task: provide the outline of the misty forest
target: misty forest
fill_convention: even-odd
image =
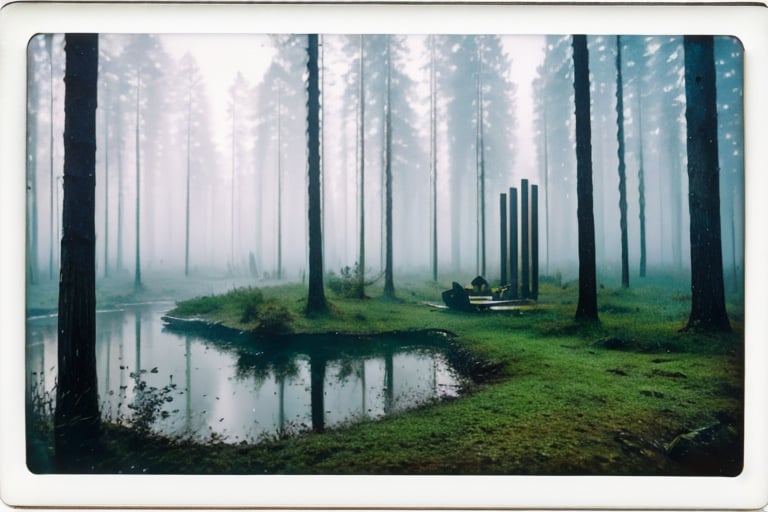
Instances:
[[[261,35],[41,34],[29,40],[27,93],[26,402],[27,465],[35,473],[235,473],[737,475],[743,459],[744,264],[743,49],[737,39],[717,36]]]

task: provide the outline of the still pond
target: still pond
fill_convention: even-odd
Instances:
[[[292,337],[276,342],[256,341],[246,335],[224,340],[168,328],[161,317],[174,305],[170,303],[124,305],[119,309],[98,312],[96,353],[99,393],[102,415],[106,420],[134,424],[143,421],[151,432],[167,436],[206,440],[212,437],[232,443],[248,442],[334,427],[364,420],[376,419],[442,398],[458,396],[467,381],[452,368],[440,342],[433,339],[421,341],[412,334],[399,337],[394,335],[363,338],[338,335]],[[27,321],[27,395],[55,394],[57,354],[57,316],[30,317]]]

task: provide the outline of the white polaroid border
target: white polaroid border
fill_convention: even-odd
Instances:
[[[604,5],[404,4],[312,4],[76,3],[19,3],[6,4],[0,12],[0,221],[3,247],[0,262],[0,496],[8,506],[48,507],[317,508],[495,509],[499,508],[592,509],[758,509],[768,504],[767,392],[768,388],[768,315],[764,312],[768,276],[765,219],[768,187],[768,144],[764,141],[768,116],[768,9],[763,5]],[[24,266],[25,208],[26,44],[34,34],[67,32],[134,33],[327,33],[652,34],[693,34],[736,35],[744,45],[746,160],[746,292],[746,373],[744,471],[737,477],[381,476],[117,476],[37,475],[28,471],[25,461],[24,420]]]

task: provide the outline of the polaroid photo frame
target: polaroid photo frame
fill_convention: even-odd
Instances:
[[[763,262],[768,258],[761,221],[766,212],[761,195],[768,185],[763,170],[768,158],[761,136],[766,129],[767,100],[761,92],[768,81],[768,11],[763,4],[594,5],[550,4],[527,5],[442,3],[438,4],[264,3],[253,4],[20,2],[3,5],[0,15],[0,163],[3,248],[0,272],[4,333],[0,339],[0,406],[0,496],[7,505],[20,507],[283,508],[486,509],[534,508],[551,509],[756,509],[768,504],[768,415],[765,392],[768,386],[766,338],[768,321],[761,311],[765,300],[763,286],[768,280]],[[215,35],[220,34],[498,34],[524,36],[561,35],[709,35],[737,37],[743,46],[744,154],[744,331],[743,466],[736,476],[652,476],[600,475],[546,476],[511,474],[477,475],[378,475],[374,474],[322,475],[146,475],[34,473],[28,467],[25,426],[26,361],[25,256],[26,218],[25,183],[28,43],[37,35],[66,33]],[[222,59],[248,59],[247,50]]]

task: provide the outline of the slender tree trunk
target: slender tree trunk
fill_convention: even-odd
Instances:
[[[513,187],[509,189],[509,199],[510,203],[509,208],[510,221],[509,224],[510,264],[509,268],[510,276],[511,298],[515,299],[518,298],[519,278],[518,266],[519,262],[518,256],[519,248],[518,240],[519,236],[518,229],[518,198],[517,189]]]
[[[109,101],[106,85],[105,88],[105,95],[103,111],[104,129],[104,177],[105,181],[104,194],[104,214],[105,218],[104,223],[104,276],[106,279],[109,275],[109,121],[108,109]]]
[[[647,259],[646,252],[646,227],[645,208],[646,204],[645,199],[645,177],[643,161],[643,148],[642,109],[642,91],[638,90],[638,137],[639,141],[638,148],[638,191],[640,235],[640,265],[639,274],[641,278],[646,277],[646,263]]]
[[[621,36],[616,35],[617,48],[616,65],[617,77],[616,92],[617,104],[616,102],[617,121],[618,159],[620,224],[621,236],[621,261],[622,267],[621,276],[622,288],[629,288],[629,270],[627,214],[626,172],[625,157],[623,89],[622,70],[622,57]]]
[[[283,276],[282,263],[282,172],[282,142],[281,138],[282,126],[282,116],[281,93],[280,84],[278,83],[277,100],[277,279],[281,280]]]
[[[521,274],[522,298],[530,298],[530,248],[529,244],[530,238],[529,227],[530,229],[529,208],[529,183],[527,179],[521,179],[521,231]]]
[[[538,185],[531,185],[531,222],[530,233],[531,243],[530,256],[531,260],[530,264],[531,272],[531,290],[530,297],[534,299],[538,299],[539,277],[539,228],[538,205]]]
[[[118,170],[117,179],[118,194],[117,221],[117,243],[116,268],[119,272],[124,268],[123,259],[123,199],[122,176],[122,148],[118,148],[117,159]]]
[[[395,294],[393,275],[393,222],[392,199],[393,183],[391,156],[391,52],[389,36],[387,44],[386,97],[385,128],[385,247],[386,245],[384,296],[388,298],[394,298]]]
[[[577,177],[577,202],[579,273],[579,296],[575,320],[593,322],[598,322],[596,279],[595,244],[595,231],[593,205],[590,110],[589,73],[589,61],[586,35],[573,35],[574,82],[576,129]]]
[[[729,190],[731,198],[729,202],[730,206],[729,218],[730,220],[731,244],[730,245],[732,262],[731,269],[733,284],[731,290],[737,292],[741,290],[741,284],[738,276],[737,253],[736,215],[735,201],[737,196],[736,183],[731,179],[730,192]]]
[[[323,35],[318,35],[319,58],[318,69],[319,93],[319,120],[320,172],[322,177],[326,176],[325,171],[325,102],[325,52],[324,39]],[[326,205],[327,201],[326,194],[327,193],[325,180],[321,178],[321,229],[324,234],[322,241],[322,250],[325,257],[323,265],[324,272],[326,262],[330,258],[329,254],[333,254],[338,252],[331,253],[326,246],[326,237],[329,237],[328,233],[333,233],[326,223]]]
[[[477,103],[477,137],[476,141],[477,181],[477,212],[478,226],[477,224],[478,235],[477,258],[478,256],[477,272],[484,276],[486,273],[486,252],[485,211],[485,171],[483,129],[484,120],[482,67],[482,52],[478,49]]]
[[[37,182],[37,154],[38,132],[38,113],[40,92],[38,86],[32,78],[34,74],[34,58],[30,55],[27,62],[27,75],[30,79],[29,86],[27,148],[26,162],[27,184],[27,208],[28,228],[26,236],[27,266],[27,279],[30,284],[37,284],[39,279],[38,244],[38,229],[37,206],[38,197]]]
[[[683,264],[683,235],[682,231],[683,209],[682,181],[683,181],[682,163],[679,132],[677,126],[673,131],[674,135],[669,137],[668,142],[668,150],[670,157],[670,169],[671,185],[670,190],[672,213],[672,219],[666,220],[671,229],[671,233],[673,264],[677,270],[682,270]]]
[[[691,251],[691,278],[692,306],[687,328],[727,332],[731,330],[725,305],[721,240],[716,95],[716,81],[713,36],[684,36],[687,141]]]
[[[141,271],[141,250],[140,246],[141,232],[141,224],[140,220],[141,206],[141,199],[140,187],[141,183],[140,150],[140,99],[141,77],[141,65],[137,63],[136,109],[135,145],[136,191],[135,225],[136,229],[135,250],[135,267],[134,290],[138,291],[142,288]]]
[[[141,311],[136,309],[135,316],[135,321],[134,325],[135,333],[135,367],[134,374],[136,378],[140,378],[142,365],[141,360],[141,338],[142,326]]]
[[[233,86],[232,93],[232,121],[231,161],[231,175],[230,198],[230,272],[234,273],[235,264],[234,255],[235,225],[235,188],[236,148],[236,91]]]
[[[306,310],[308,314],[321,313],[327,311],[327,305],[323,282],[322,228],[321,217],[321,190],[319,134],[319,94],[318,71],[318,36],[311,33],[308,37],[308,102],[307,106],[308,118],[307,125],[308,161],[308,222],[309,254],[309,281],[307,305]]]
[[[360,35],[359,91],[358,92],[358,138],[359,158],[358,162],[359,182],[359,247],[357,297],[361,299],[365,298],[365,186],[365,104],[364,81],[364,36]]]
[[[83,460],[93,451],[99,431],[99,419],[95,342],[96,338],[95,259],[95,192],[96,114],[98,62],[98,36],[94,34],[67,35],[66,40],[65,113],[65,154],[64,171],[65,181],[63,223],[64,230],[61,245],[61,274],[59,284],[58,348],[58,369],[54,434],[57,459],[63,470],[85,469]]]
[[[189,257],[190,235],[190,193],[191,171],[191,116],[192,94],[192,87],[190,83],[188,91],[187,111],[186,156],[186,188],[185,211],[185,276],[189,276]]]
[[[50,200],[49,219],[50,231],[49,254],[49,279],[54,280],[54,247],[57,242],[53,236],[59,223],[54,224],[54,212],[58,205],[54,202],[55,191],[54,164],[54,82],[53,44],[52,46],[53,35],[47,33],[44,38],[49,60],[49,82],[50,86],[49,101],[49,161],[50,183]]]
[[[191,336],[185,336],[185,386],[184,390],[185,394],[185,432],[188,436],[192,434],[191,423],[192,425],[192,381],[191,376],[192,372],[191,349]]]
[[[550,270],[549,266],[550,262],[550,255],[549,232],[550,228],[549,219],[549,183],[548,138],[548,121],[547,108],[545,104],[544,111],[544,127],[543,131],[544,143],[544,159],[543,179],[544,183],[544,200],[545,204],[544,208],[545,220],[545,237],[546,253],[545,272],[549,275]]]
[[[431,239],[432,277],[433,281],[437,281],[438,277],[438,244],[437,221],[437,93],[436,74],[435,51],[435,36],[431,34],[430,39],[430,150],[430,166],[431,188]]]
[[[451,266],[454,273],[458,273],[463,271],[462,257],[462,241],[464,230],[464,222],[462,214],[465,207],[464,203],[465,199],[462,195],[464,185],[459,167],[460,167],[456,162],[452,161],[450,171],[450,226],[451,248]],[[455,141],[449,141],[448,146],[455,144]]]
[[[507,193],[501,193],[499,202],[500,210],[500,256],[501,260],[500,277],[500,282],[501,286],[505,286],[507,283],[507,274],[508,252],[507,235],[508,231],[507,224]]]

